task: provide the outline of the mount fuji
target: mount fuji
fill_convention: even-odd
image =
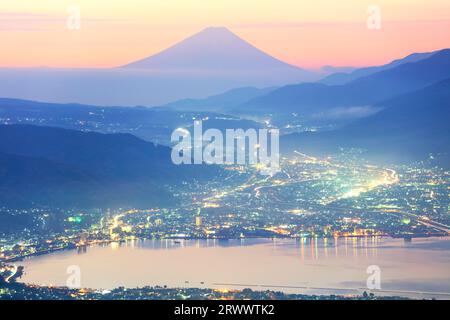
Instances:
[[[317,75],[297,67],[281,61],[265,53],[239,37],[226,28],[222,27],[210,27],[194,35],[155,55],[128,64],[122,67],[127,68],[163,70],[202,70],[228,71],[233,70],[238,71],[281,72],[297,76],[300,81],[317,79]]]
[[[287,84],[318,80],[321,76],[281,61],[261,51],[225,28],[207,28],[202,31],[155,55],[117,67],[104,69],[21,68],[17,69],[5,68],[0,70],[0,97],[12,97],[21,99],[59,103],[67,103],[74,102],[93,105],[134,106],[138,105],[157,106],[185,98],[201,99],[236,88],[249,87],[263,88],[279,86]]]

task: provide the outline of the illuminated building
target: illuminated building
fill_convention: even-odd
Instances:
[[[197,227],[201,227],[202,223],[202,219],[201,216],[196,216],[195,221],[195,223]]]

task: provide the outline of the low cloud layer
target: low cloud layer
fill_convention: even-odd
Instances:
[[[354,119],[363,118],[374,114],[381,110],[380,108],[375,108],[371,106],[356,106],[352,107],[344,107],[334,108],[328,111],[323,112],[312,115],[314,119],[327,120],[339,120]]]

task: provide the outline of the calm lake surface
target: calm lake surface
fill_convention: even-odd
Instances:
[[[450,238],[435,238],[406,240],[382,238],[348,238],[339,240],[303,239],[274,240],[270,239],[220,240],[188,240],[177,242],[170,240],[141,240],[88,247],[83,249],[57,252],[46,255],[28,258],[18,263],[26,268],[21,282],[45,285],[66,285],[68,266],[80,266],[82,286],[97,289],[110,289],[121,286],[130,287],[154,286],[216,288],[242,289],[247,287],[257,290],[268,289],[285,292],[327,294],[358,294],[367,289],[367,267],[374,265],[380,267],[382,291],[378,294],[423,297],[450,298]]]

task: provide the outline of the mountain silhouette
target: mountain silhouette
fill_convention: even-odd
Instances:
[[[226,28],[222,27],[209,27],[190,37],[155,55],[131,63],[124,66],[126,68],[140,68],[160,70],[174,69],[177,70],[187,69],[192,70],[221,70],[236,69],[240,70],[253,69],[281,69],[287,71],[294,71],[308,75],[308,72],[297,67],[281,61],[265,53],[239,37]]]
[[[435,52],[418,53],[414,53],[400,59],[397,59],[385,65],[369,67],[359,68],[350,72],[337,72],[330,75],[319,81],[321,83],[329,85],[336,85],[345,84],[362,77],[364,77],[381,71],[388,70],[406,63],[417,62],[426,59],[430,57],[439,51],[433,51]]]
[[[17,206],[29,206],[33,205],[67,207],[131,207],[173,203],[173,199],[168,191],[164,188],[164,184],[181,185],[184,181],[195,180],[202,181],[220,173],[214,166],[176,166],[171,162],[171,149],[141,140],[130,134],[103,134],[92,132],[85,132],[49,127],[26,125],[0,125],[0,191],[4,191],[0,197],[2,204],[13,204]]]

